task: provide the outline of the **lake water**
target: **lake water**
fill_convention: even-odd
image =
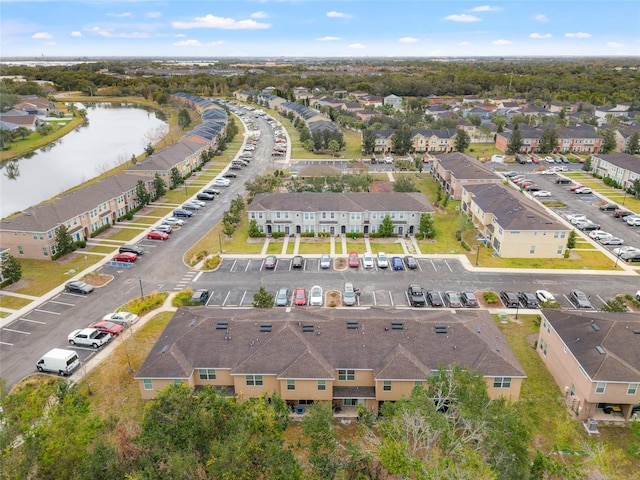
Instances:
[[[77,129],[50,145],[38,150],[30,157],[0,164],[0,218],[25,209],[57,195],[126,162],[133,156],[142,154],[146,145],[156,143],[168,130],[167,122],[157,116],[155,112],[132,105],[108,104],[89,104],[76,106],[87,109],[88,124]]]

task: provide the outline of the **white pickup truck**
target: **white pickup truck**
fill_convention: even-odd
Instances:
[[[75,330],[68,335],[68,340],[69,344],[97,348],[109,342],[113,337],[113,335],[107,332],[102,332],[94,328],[86,328]]]

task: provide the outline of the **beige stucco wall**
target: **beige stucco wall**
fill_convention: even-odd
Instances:
[[[280,396],[285,400],[323,400],[330,401],[332,398],[333,386],[333,382],[328,380],[325,383],[325,390],[318,390],[318,383],[316,379],[310,380],[305,380],[295,379],[295,390],[288,390],[287,385],[287,380],[280,380]]]
[[[499,251],[500,257],[507,258],[562,258],[566,245],[568,233],[565,233],[565,239],[558,233],[558,238],[554,238],[555,235],[553,231],[530,231],[522,230],[517,233],[510,231],[500,231],[496,230],[493,237],[500,241],[501,246]],[[535,253],[530,253],[530,247],[535,245]]]
[[[494,379],[491,377],[487,377],[484,379],[487,385],[487,390],[489,397],[493,399],[497,399],[503,397],[511,401],[518,401],[520,393],[523,380],[522,378],[511,378],[511,384],[510,388],[494,388],[493,385]]]

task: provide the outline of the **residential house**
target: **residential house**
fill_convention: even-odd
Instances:
[[[486,310],[435,311],[431,310],[364,309],[296,308],[287,311],[272,309],[231,310],[218,308],[192,307],[178,309],[136,374],[142,398],[151,399],[169,385],[184,384],[194,388],[211,386],[226,395],[243,401],[262,395],[277,395],[289,404],[292,412],[303,414],[307,405],[320,402],[330,403],[338,416],[357,417],[359,407],[364,407],[374,414],[378,414],[383,403],[409,396],[416,386],[427,386],[430,377],[444,367],[457,365],[477,371],[483,375],[490,397],[517,401],[526,375],[498,327]]]
[[[595,117],[599,119],[605,119],[608,117],[616,117],[614,118],[626,117],[628,116],[631,104],[629,103],[625,103],[621,104],[618,104],[614,106],[595,106]]]
[[[321,107],[323,106],[331,108],[342,109],[345,103],[343,100],[334,97],[328,96],[323,96],[314,98],[311,102],[314,107]],[[358,108],[362,108],[362,106],[358,104]]]
[[[199,141],[191,141],[187,139],[179,142],[138,162],[127,169],[127,173],[154,177],[157,173],[169,186],[171,183],[171,170],[175,167],[183,178],[191,173],[201,162],[201,153],[209,148],[209,146]]]
[[[628,148],[629,140],[633,134],[640,134],[640,123],[632,126],[617,126],[613,128],[616,140],[616,152],[624,152]]]
[[[640,180],[640,156],[623,153],[616,153],[614,154],[593,154],[591,160],[591,170],[602,177],[608,177],[614,180],[625,189],[631,188],[636,180]]]
[[[382,116],[382,113],[378,111],[369,109],[361,109],[356,111],[355,112],[355,117],[359,120],[363,122],[364,122],[372,118]]]
[[[46,117],[54,108],[54,103],[47,98],[41,97],[34,95],[21,95],[20,97],[22,101],[12,107],[15,109],[24,111],[28,113]]]
[[[565,127],[558,129],[558,145],[554,152],[593,153],[599,152],[601,147],[603,138],[599,135],[594,127],[589,125]],[[538,151],[541,138],[544,130],[554,127],[531,127],[526,125],[520,124],[518,128],[522,139],[523,145],[519,153],[532,153]],[[498,150],[506,152],[512,134],[512,130],[507,130],[497,134],[495,145]]]
[[[468,185],[487,184],[497,184],[502,182],[503,178],[468,154],[457,152],[440,155],[435,155],[432,165],[432,173],[436,180],[441,183],[446,194],[457,200],[461,199],[463,188]]]
[[[345,102],[340,105],[340,107],[342,110],[355,113],[363,110],[363,107],[357,102]]]
[[[37,127],[41,122],[39,119],[37,114],[33,113],[28,113],[24,111],[15,109],[12,109],[8,111],[0,114],[0,121],[8,125],[10,130],[12,130],[21,126],[33,131],[35,131]]]
[[[259,230],[269,236],[276,232],[292,235],[304,233],[317,235],[319,233],[333,235],[357,233],[366,235],[379,232],[380,226],[386,216],[390,217],[396,235],[401,236],[407,234],[412,235],[418,232],[420,218],[423,213],[433,215],[434,209],[426,197],[419,193],[317,193],[303,192],[305,193],[268,193],[256,195],[247,209],[249,221],[256,220]]]
[[[380,96],[368,95],[361,97],[358,100],[366,107],[372,107],[374,108],[383,106],[384,98]]]
[[[381,154],[390,153],[393,148],[393,143],[392,139],[395,132],[395,130],[391,129],[387,129],[383,130],[376,130],[372,132],[375,138],[374,143],[374,153]]]
[[[634,405],[640,404],[640,351],[638,344],[640,329],[640,316],[636,313],[608,313],[592,311],[581,312],[557,310],[543,310],[537,345],[537,351],[559,388],[567,407],[581,420],[593,418],[599,421],[625,421],[630,419]],[[602,408],[608,405],[619,407],[607,415]]]
[[[511,187],[500,184],[464,185],[461,199],[461,206],[463,214],[468,216],[482,237],[485,244],[492,247],[496,255],[505,258],[563,258],[569,233],[571,229],[553,218],[537,203]]]
[[[402,98],[393,94],[391,94],[383,98],[383,105],[392,107],[393,109],[397,110],[401,110],[402,108],[402,102],[403,102]]]
[[[440,97],[436,95],[432,94],[426,97],[429,106],[433,106],[440,105],[445,101]]]
[[[150,193],[153,187],[153,179],[144,176],[125,174],[116,174],[60,196],[52,200],[30,208],[17,215],[3,219],[0,225],[0,244],[3,249],[9,249],[12,255],[18,258],[47,259],[56,254],[55,243],[56,232],[61,225],[65,225],[74,241],[87,240],[94,232],[107,225],[115,224],[118,219],[137,206],[136,188],[138,181],[142,181]]]
[[[357,91],[350,92],[350,94],[349,95],[359,101],[361,98],[371,95],[367,92],[356,90]]]
[[[444,153],[453,152],[455,145],[455,139],[457,132],[456,130],[442,129],[438,130],[430,129],[412,129],[411,134],[413,151],[419,153]]]

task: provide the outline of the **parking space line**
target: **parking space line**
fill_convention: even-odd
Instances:
[[[6,342],[4,342],[0,341],[0,345],[2,345],[13,346],[14,344]]]
[[[46,322],[38,321],[29,319],[22,317],[17,320],[23,321],[35,323],[39,324],[46,325]]]
[[[24,334],[29,335],[32,333],[23,331],[7,328],[6,327],[2,329],[5,331],[9,331],[10,332]]]
[[[417,266],[418,264],[418,268],[420,271],[424,271],[423,270],[419,261],[416,260]]]
[[[247,272],[251,263],[251,260],[249,260],[246,267],[245,268],[245,272]],[[260,271],[262,271],[262,266],[261,264]]]
[[[433,261],[434,260],[430,260],[431,263],[433,268],[434,268],[435,272],[437,272],[438,271]]]
[[[373,293],[374,306],[377,306],[377,300],[376,296],[375,291],[371,292]]]
[[[34,311],[44,313],[52,314],[57,315],[61,315],[61,313],[50,311],[45,310],[41,309],[34,309]]]
[[[446,259],[445,261],[444,261],[447,267],[449,268],[450,272],[454,272],[453,271],[447,261]]]
[[[237,258],[236,260],[235,258],[230,269],[230,272],[233,272],[237,262]]]
[[[60,304],[60,305],[71,306],[75,306],[75,304],[68,303],[54,300],[49,300],[49,303]]]
[[[596,295],[597,298],[604,304],[606,304],[606,301],[602,299],[599,295]]]
[[[227,294],[225,297],[225,298],[222,303],[222,306],[225,306],[227,300],[230,295],[231,292],[229,290]]]
[[[213,297],[214,291],[213,289],[210,293],[210,294],[207,300],[204,305],[205,307],[208,306],[209,303]]]
[[[244,291],[243,295],[239,303],[240,306],[242,306],[247,293],[247,291]]]
[[[202,275],[203,271],[199,271],[191,281],[194,282],[196,282],[199,278]]]
[[[394,305],[393,297],[391,291],[387,292],[389,293],[389,297],[390,301],[392,307],[396,305]]]
[[[408,292],[405,291],[404,293],[407,301],[410,307],[411,305],[412,307],[411,302],[409,298]]]

